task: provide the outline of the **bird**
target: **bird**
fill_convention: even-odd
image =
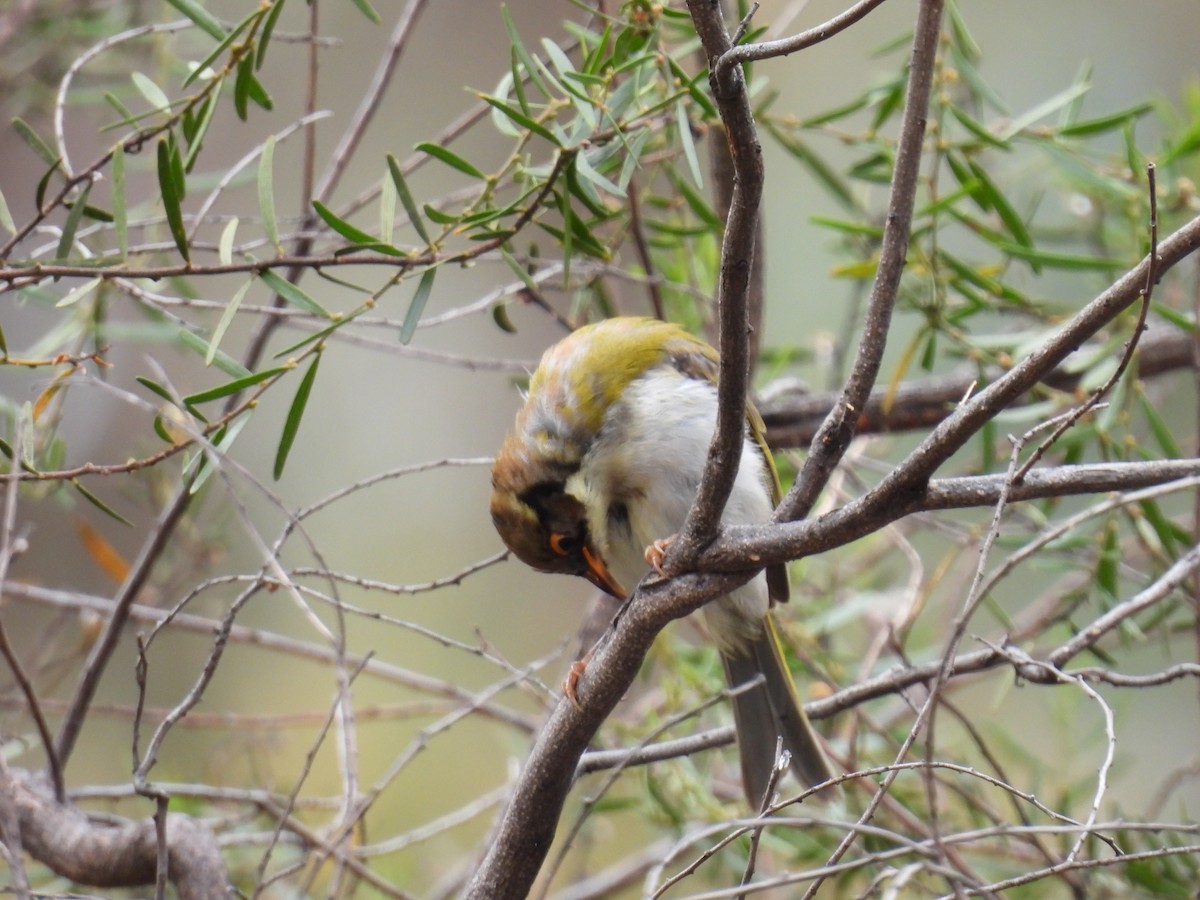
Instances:
[[[538,571],[581,576],[603,591],[622,601],[660,558],[666,542],[679,531],[696,495],[716,423],[719,356],[714,348],[676,324],[645,317],[614,317],[578,328],[546,350],[528,385],[525,401],[493,464],[490,513],[501,539],[517,558]],[[784,657],[770,607],[788,600],[789,586],[785,565],[772,565],[736,590],[705,605],[701,612],[707,633],[717,648],[730,688],[759,683],[731,694],[745,795],[754,810],[766,803],[779,740],[790,755],[791,769],[807,787],[832,779],[831,767],[803,710]],[[780,496],[780,484],[758,411],[747,401],[745,435],[738,474],[722,517],[723,524],[769,523]]]

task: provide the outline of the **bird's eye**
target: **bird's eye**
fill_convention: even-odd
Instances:
[[[561,533],[552,533],[549,538],[550,549],[556,554],[560,556],[569,556],[578,548],[578,538],[573,536]]]

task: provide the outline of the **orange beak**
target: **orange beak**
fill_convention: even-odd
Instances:
[[[625,591],[607,569],[602,560],[586,544],[582,549],[582,553],[587,566],[584,576],[594,585],[603,591],[620,600],[624,600],[628,597]]]

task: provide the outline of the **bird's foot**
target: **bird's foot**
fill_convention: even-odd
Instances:
[[[669,537],[656,540],[645,549],[644,557],[646,562],[654,569],[658,576],[666,578],[666,573],[662,566],[668,548],[673,538]]]

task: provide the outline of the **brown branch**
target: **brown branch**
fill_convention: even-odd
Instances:
[[[806,517],[855,434],[858,411],[865,406],[881,366],[892,315],[907,256],[940,29],[942,0],[929,0],[920,5],[891,188],[878,265],[853,367],[836,408],[829,414],[813,442],[804,466],[775,514],[778,521],[790,521]]]
[[[717,66],[718,72],[735,65],[788,55],[829,39],[859,21],[885,1],[883,0],[860,0],[855,5],[822,24],[791,37],[749,44],[742,44],[733,48],[719,60]]]
[[[980,382],[987,384],[1003,376],[1005,369],[993,366],[982,375],[973,369],[908,381],[893,391],[886,387],[875,388],[858,417],[855,434],[889,433],[932,427],[950,416],[956,407]],[[826,391],[815,393],[786,392],[757,402],[767,428],[768,444],[777,449],[805,447],[813,440],[821,423],[838,401],[841,392]],[[1137,377],[1148,378],[1191,367],[1194,339],[1191,334],[1174,327],[1155,327],[1138,343],[1141,350],[1133,364]],[[1085,374],[1060,365],[1038,382],[1043,386],[1066,393],[1075,392]]]
[[[730,526],[700,556],[695,564],[701,571],[726,572],[742,568],[749,553],[759,565],[788,561],[843,545],[911,512],[920,511],[930,475],[987,423],[1054,371],[1065,359],[1140,297],[1149,261],[1144,260],[1088,304],[1048,340],[1000,378],[962,404],[871,491],[816,520],[803,520],[768,526]],[[1157,270],[1162,274],[1200,249],[1200,217],[1195,218],[1161,243]]]
[[[716,533],[738,471],[745,430],[745,405],[749,382],[747,305],[764,175],[762,152],[741,68],[728,68],[720,78],[716,76],[715,64],[732,46],[719,3],[689,0],[688,8],[709,64],[711,90],[723,123],[734,170],[734,186],[726,219],[716,303],[719,323],[720,368],[716,427],[695,501],[663,564],[667,571],[682,571]]]
[[[18,812],[23,848],[33,857],[70,881],[102,887],[131,887],[155,883],[158,858],[158,839],[154,819],[99,824],[91,821],[79,810],[55,801],[48,786],[30,774],[13,769],[9,783],[10,795],[6,798]],[[225,900],[229,897],[228,878],[216,840],[209,829],[191,816],[170,813],[165,821],[169,879],[175,886],[180,900]]]

